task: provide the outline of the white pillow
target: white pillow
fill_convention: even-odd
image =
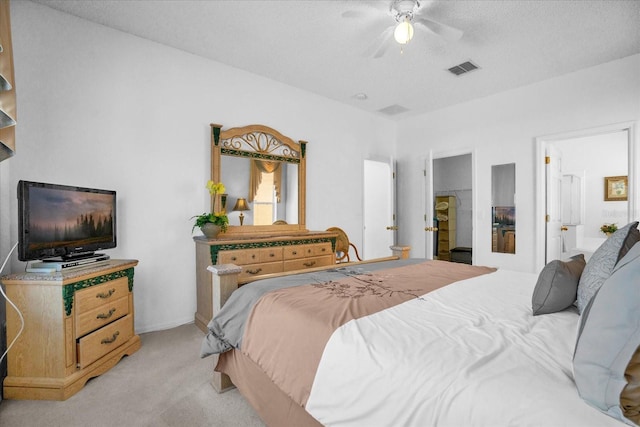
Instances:
[[[597,291],[581,315],[579,331],[573,361],[574,377],[579,394],[583,400],[605,413],[628,423],[640,423],[640,400],[638,394],[640,383],[640,374],[637,363],[640,352],[640,243],[638,243],[619,261],[612,273]]]

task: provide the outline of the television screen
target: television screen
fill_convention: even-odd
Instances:
[[[95,251],[116,247],[116,191],[24,181],[20,181],[18,185],[19,254],[18,258],[22,261],[60,257],[64,259],[91,255]]]

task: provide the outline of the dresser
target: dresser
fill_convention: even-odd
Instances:
[[[106,263],[57,273],[21,273],[4,276],[0,279],[5,287],[7,295],[22,312],[25,324],[22,332],[8,354],[7,363],[8,374],[3,383],[4,398],[12,399],[65,400],[80,390],[90,378],[100,375],[115,365],[123,356],[132,354],[140,348],[140,338],[134,331],[133,283],[135,260],[110,260]],[[14,309],[7,304],[7,343],[11,342],[17,334],[21,325],[20,318]]]
[[[224,264],[235,264],[242,269],[238,277],[238,283],[243,284],[258,279],[268,274],[315,268],[335,264],[335,246],[337,234],[330,232],[321,231],[315,232],[311,231],[303,234],[288,236],[256,237],[217,239],[208,240],[202,236],[195,237],[196,255],[197,309],[195,316],[195,323],[202,331],[207,332],[207,325],[213,316],[212,274],[206,268],[211,265]]]

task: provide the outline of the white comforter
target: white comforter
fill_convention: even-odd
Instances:
[[[456,283],[390,309],[347,323],[336,331],[328,342],[316,375],[306,410],[325,426],[618,426],[625,425],[599,412],[580,399],[573,380],[571,363],[579,315],[573,310],[533,317],[531,310],[531,298],[537,275],[500,270],[494,273]]]

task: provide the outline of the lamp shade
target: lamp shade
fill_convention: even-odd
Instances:
[[[235,205],[233,209],[233,211],[245,211],[250,210],[250,208],[245,198],[238,198]]]

